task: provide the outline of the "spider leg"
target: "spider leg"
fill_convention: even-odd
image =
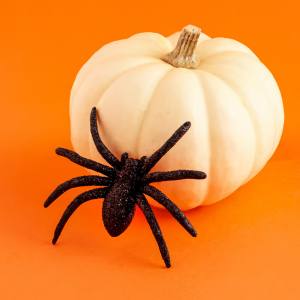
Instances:
[[[53,238],[52,242],[54,245],[57,241],[66,223],[71,216],[78,207],[82,204],[90,200],[98,198],[102,198],[106,196],[107,189],[103,188],[98,188],[96,189],[90,190],[83,193],[78,196],[70,203],[65,211],[56,227]]]
[[[200,171],[188,170],[173,170],[175,171],[159,172],[154,172],[146,175],[143,182],[147,183],[165,181],[177,180],[186,179],[205,179],[206,177],[206,173]]]
[[[65,157],[76,164],[77,164],[86,168],[89,169],[102,173],[110,177],[114,177],[115,173],[115,172],[112,168],[89,159],[83,157],[71,150],[63,148],[57,148],[56,150],[56,154]]]
[[[197,233],[187,218],[181,210],[165,195],[159,190],[153,186],[147,185],[143,187],[143,192],[147,195],[151,197],[166,208],[179,223],[194,237],[196,237]]]
[[[145,216],[148,223],[154,236],[159,247],[160,252],[166,266],[168,268],[171,266],[169,254],[168,249],[157,221],[153,212],[148,202],[143,194],[141,194],[137,196],[137,203],[140,208]]]
[[[48,207],[51,204],[59,197],[64,193],[69,190],[73,188],[84,186],[106,186],[112,183],[112,180],[106,177],[103,177],[91,175],[92,176],[82,176],[73,178],[61,184],[51,193],[47,199],[44,204],[44,207]]]
[[[143,174],[147,174],[162,157],[177,143],[188,130],[190,128],[191,124],[190,122],[185,122],[184,124],[180,126],[166,142],[156,151],[148,158],[146,160],[143,170]]]
[[[93,140],[98,151],[101,155],[109,164],[115,168],[120,169],[121,165],[121,163],[110,151],[104,144],[100,137],[97,125],[97,112],[96,107],[93,107],[91,111],[90,118],[90,129]]]

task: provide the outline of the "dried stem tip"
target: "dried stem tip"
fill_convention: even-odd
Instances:
[[[184,27],[181,33],[176,46],[174,50],[166,55],[163,60],[175,67],[191,68],[195,68],[198,66],[199,62],[194,52],[201,32],[201,29],[197,27],[192,25],[187,25],[189,26]]]

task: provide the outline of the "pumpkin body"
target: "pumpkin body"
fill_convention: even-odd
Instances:
[[[131,157],[138,158],[144,155],[150,156],[183,122],[190,121],[192,125],[187,134],[161,160],[152,171],[164,171],[180,169],[192,169],[207,172],[207,180],[186,180],[154,184],[182,209],[188,209],[204,204],[211,204],[227,196],[258,173],[270,158],[278,144],[282,133],[284,116],[281,95],[275,80],[271,74],[250,49],[235,40],[224,38],[211,38],[201,33],[196,50],[200,63],[196,69],[176,68],[161,59],[174,48],[179,36],[178,32],[167,38],[155,33],[141,33],[124,40],[116,41],[106,45],[96,52],[81,69],[76,78],[71,93],[70,113],[71,117],[71,136],[74,149],[83,156],[105,163],[93,144],[89,131],[89,115],[92,107],[97,106],[100,121],[99,130],[105,144],[118,158],[124,152],[128,152]]]

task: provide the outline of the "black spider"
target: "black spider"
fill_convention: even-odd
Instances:
[[[155,152],[149,157],[144,156],[140,159],[136,159],[128,157],[128,153],[123,153],[119,161],[103,143],[99,135],[97,124],[97,112],[95,106],[90,113],[90,129],[96,148],[102,156],[113,168],[83,157],[76,153],[70,150],[62,148],[57,148],[55,152],[59,155],[67,158],[73,162],[84,167],[106,175],[106,177],[93,175],[76,177],[59,185],[50,195],[43,205],[47,207],[66,191],[73,188],[83,186],[105,186],[101,188],[96,188],[82,193],[75,198],[68,206],[56,227],[52,243],[56,243],[66,223],[75,210],[82,204],[93,199],[104,198],[102,213],[103,222],[106,229],[111,236],[115,237],[124,232],[131,222],[133,217],[136,205],[138,205],[144,214],[157,242],[162,257],[167,268],[171,266],[168,250],[159,226],[151,208],[144,194],[148,195],[165,207],[180,224],[194,237],[198,234],[181,210],[165,195],[159,190],[149,184],[153,182],[186,179],[202,179],[206,178],[205,172],[190,170],[179,170],[164,172],[158,172],[148,173],[161,158],[175,145],[191,126],[190,122],[185,123],[175,131],[173,135]]]

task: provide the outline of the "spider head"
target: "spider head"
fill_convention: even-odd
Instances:
[[[137,170],[137,171],[141,169],[144,164],[147,157],[145,156],[143,156],[139,159],[130,158],[127,152],[124,152],[121,156],[121,164],[123,169],[126,164],[127,164],[131,165],[133,168]]]
[[[121,168],[118,172],[118,177],[124,179],[125,177],[128,181],[129,179],[133,185],[139,184],[140,180],[143,176],[142,175],[143,167],[145,163],[147,157],[145,156],[144,156],[139,159],[129,157],[128,153],[126,152],[122,154],[121,159]]]
[[[121,159],[121,168],[119,172],[120,173],[126,172],[127,173],[129,172],[133,174],[138,174],[141,167],[143,165],[141,160],[129,157],[128,153],[126,152],[122,154]]]

